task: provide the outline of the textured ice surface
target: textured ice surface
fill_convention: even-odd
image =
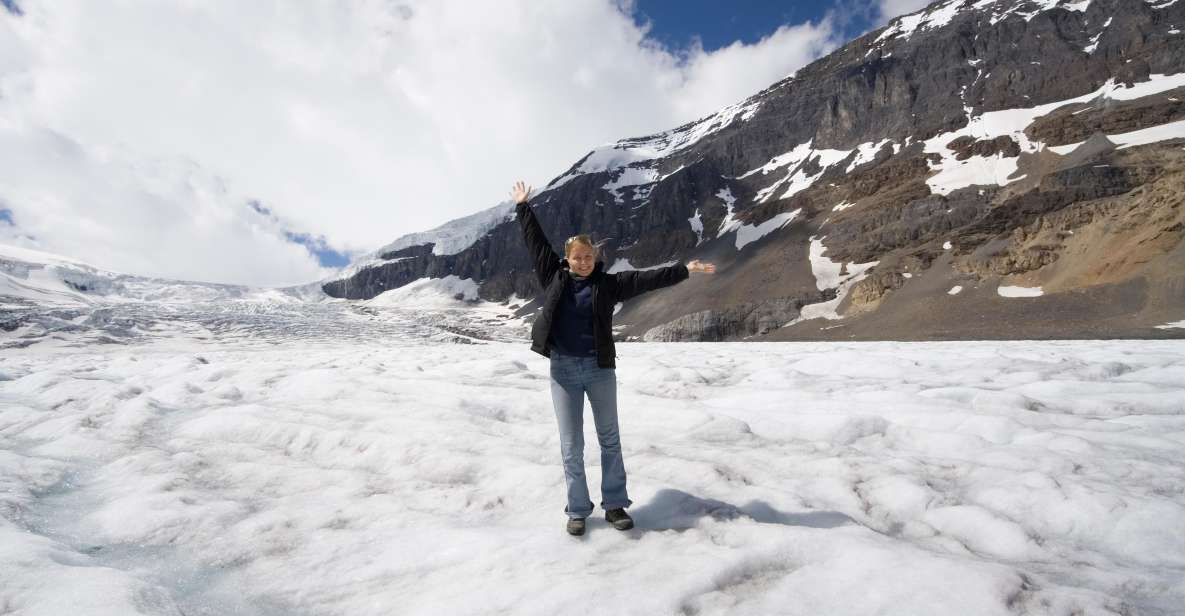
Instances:
[[[446,344],[410,337],[311,338],[294,329],[286,338],[170,336],[131,345],[73,345],[62,339],[0,354],[0,605],[17,614],[709,614],[1169,614],[1185,600],[1185,460],[1185,344],[1180,342],[620,344],[618,370],[622,438],[638,529],[621,534],[595,516],[583,540],[563,533],[563,483],[545,361],[520,343]],[[600,476],[591,420],[586,424],[588,475],[595,495]]]

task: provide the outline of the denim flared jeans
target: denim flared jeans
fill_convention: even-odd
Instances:
[[[587,518],[593,511],[585,476],[584,459],[583,407],[586,394],[590,403],[601,453],[601,505],[604,510],[627,507],[632,503],[627,496],[626,477],[620,440],[617,410],[615,369],[598,368],[596,358],[565,356],[553,351],[550,364],[551,389],[560,436],[561,453],[567,489],[567,503],[565,511],[570,518]]]

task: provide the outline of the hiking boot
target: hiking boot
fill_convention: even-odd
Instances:
[[[615,528],[622,531],[631,529],[634,525],[633,520],[623,508],[607,510],[604,518]]]
[[[575,536],[580,536],[584,534],[586,526],[585,518],[569,518],[566,527],[568,534]]]

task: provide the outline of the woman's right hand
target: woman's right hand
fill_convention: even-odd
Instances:
[[[527,202],[532,188],[521,181],[516,182],[512,188],[511,195],[512,198],[516,204]]]

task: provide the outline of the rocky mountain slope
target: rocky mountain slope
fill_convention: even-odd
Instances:
[[[1185,2],[1177,0],[947,0],[869,33],[737,105],[666,133],[621,141],[595,149],[550,183],[532,202],[554,244],[577,232],[590,232],[604,243],[604,259],[611,269],[641,268],[697,258],[717,262],[720,271],[634,300],[616,316],[622,337],[656,340],[1085,337],[1176,337],[1185,330],[1164,325],[1185,319],[1185,190]],[[539,292],[508,203],[437,229],[401,239],[322,288],[331,297],[368,298],[417,280],[452,275],[479,282],[482,299],[518,304]]]

